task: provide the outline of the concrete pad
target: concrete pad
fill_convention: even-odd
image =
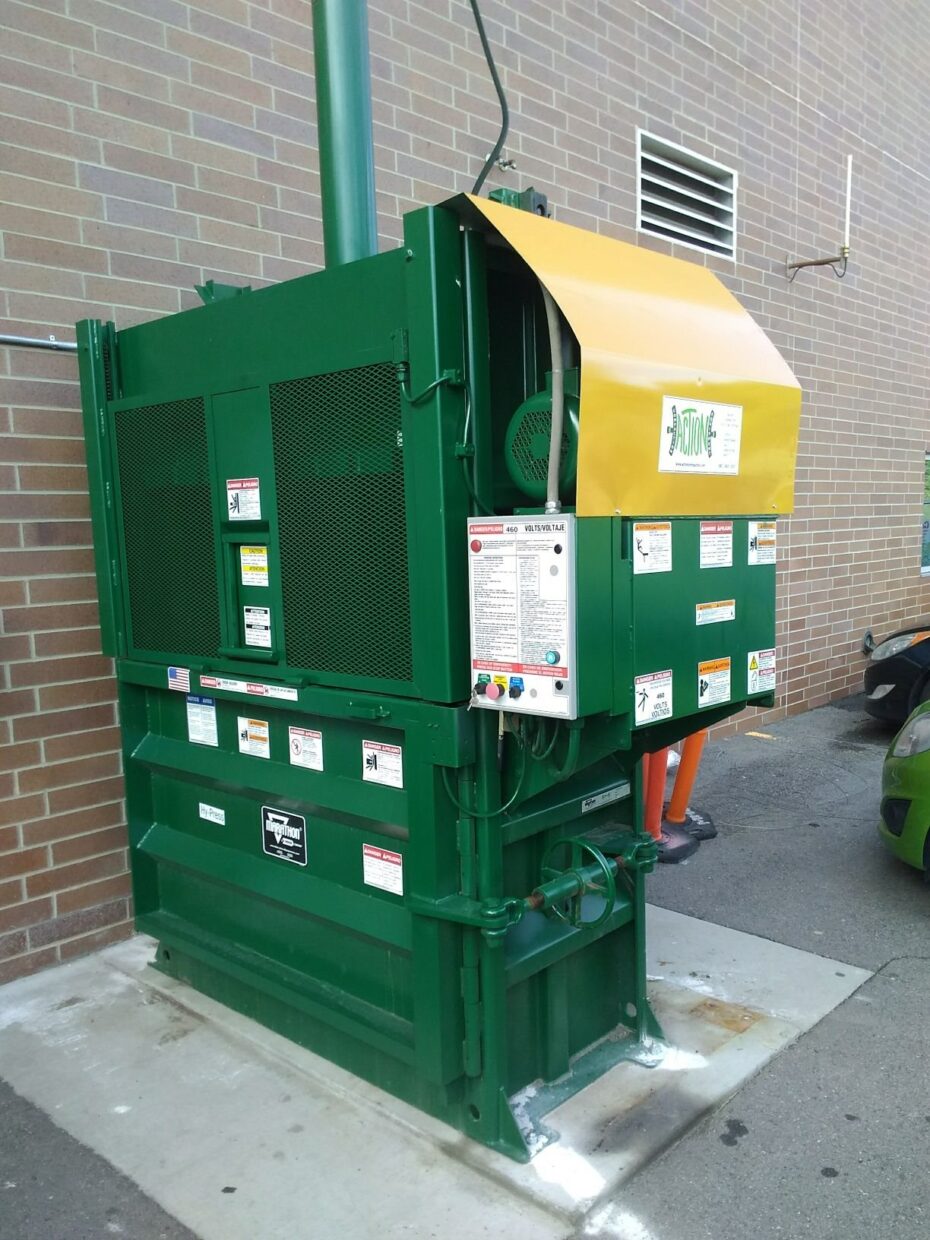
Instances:
[[[595,1205],[866,980],[868,972],[663,910],[651,910],[651,994],[669,1045],[653,1047],[652,1068],[625,1062],[548,1114],[545,1122],[562,1135],[525,1166],[510,1162],[279,1036],[147,967],[154,945],[143,937],[0,989],[0,1071],[16,1090],[136,1182],[161,1206],[205,1240],[244,1240],[422,1237],[464,1240],[510,1228],[548,1240],[566,1237]]]
[[[804,1032],[842,1002],[872,975],[870,971],[666,909],[649,905],[647,909],[647,968],[651,979],[680,987],[729,1003],[737,1003],[782,1019]]]

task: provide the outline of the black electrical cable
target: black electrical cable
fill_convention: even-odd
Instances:
[[[500,156],[509,131],[509,109],[500,78],[492,54],[478,6],[477,0],[469,0],[474,17],[479,37],[489,70],[500,104],[502,121],[499,136],[481,171],[472,188],[472,194],[478,195],[488,175]]]

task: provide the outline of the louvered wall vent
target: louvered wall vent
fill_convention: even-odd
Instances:
[[[637,226],[639,230],[731,259],[735,257],[737,172],[677,145],[638,130],[638,193]]]

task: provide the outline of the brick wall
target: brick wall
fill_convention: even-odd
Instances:
[[[930,438],[927,410],[929,295],[923,273],[930,198],[927,194],[930,7],[896,2],[769,0],[482,0],[514,112],[509,183],[537,184],[564,220],[634,241],[636,125],[727,163],[741,174],[738,262],[707,259],[782,348],[806,391],[797,509],[781,536],[780,704],[761,721],[824,702],[858,686],[861,630],[882,631],[925,610],[918,555],[923,454]],[[321,263],[309,0],[119,0],[5,0],[0,18],[1,330],[71,339],[77,317],[115,318],[120,327],[195,304],[192,286],[209,278],[257,285],[302,273]],[[74,360],[68,356],[0,349],[0,646],[4,666],[0,719],[0,981],[88,950],[129,932],[128,887],[112,680],[99,651]],[[399,241],[402,212],[469,186],[496,134],[498,113],[465,0],[371,0],[371,15],[380,223],[385,247]],[[841,234],[846,152],[856,160],[852,263],[844,283],[822,270],[784,281],[784,259],[833,252]]]

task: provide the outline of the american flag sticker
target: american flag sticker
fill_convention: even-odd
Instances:
[[[167,679],[169,689],[180,691],[186,693],[190,693],[190,669],[171,666],[167,668]]]

